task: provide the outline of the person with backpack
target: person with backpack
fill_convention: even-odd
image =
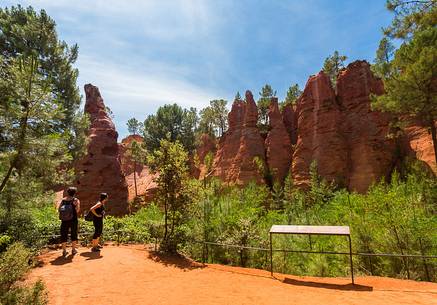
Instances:
[[[103,220],[105,213],[105,204],[107,203],[108,199],[108,194],[106,193],[101,193],[100,195],[100,199],[95,205],[91,207],[90,211],[93,215],[93,223],[95,230],[92,241],[92,247],[91,251],[95,252],[99,252],[101,247],[99,245],[99,240],[103,230]]]
[[[65,257],[68,255],[66,248],[69,230],[71,230],[72,252],[74,256],[77,252],[78,230],[78,215],[80,211],[80,203],[79,199],[75,197],[78,188],[72,187],[67,188],[67,196],[62,199],[62,201],[57,204],[57,208],[59,213],[59,218],[61,221],[60,233],[61,233],[62,252],[62,256]]]

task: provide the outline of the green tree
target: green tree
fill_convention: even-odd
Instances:
[[[206,107],[200,111],[200,115],[199,130],[202,133],[206,133],[214,137],[223,135],[227,128],[227,119],[228,111],[226,107],[228,101],[221,99],[219,100],[214,100],[210,101],[210,106]]]
[[[136,118],[132,118],[128,120],[127,123],[128,130],[131,135],[137,135],[143,133],[143,123],[139,122]]]
[[[399,114],[409,115],[417,118],[426,123],[431,132],[434,147],[434,151],[437,161],[437,140],[435,123],[437,118],[437,88],[436,84],[437,74],[437,27],[430,27],[425,30],[415,33],[410,41],[405,41],[396,52],[393,60],[391,64],[392,69],[390,77],[384,79],[385,94],[375,98],[373,105],[375,108]]]
[[[387,9],[395,14],[391,25],[382,30],[386,36],[390,38],[411,39],[414,33],[436,25],[437,15],[437,0],[420,0],[416,1],[406,0],[387,0],[386,5]]]
[[[241,96],[239,91],[238,90],[235,96],[234,100],[241,100]]]
[[[188,155],[183,146],[179,141],[173,142],[163,138],[160,142],[160,147],[151,154],[148,155],[147,162],[153,174],[158,174],[154,181],[157,183],[157,191],[156,200],[160,205],[164,207],[164,234],[160,249],[167,252],[176,252],[179,244],[184,241],[185,237],[184,226],[188,219],[188,208],[191,202],[191,198],[189,188]]]
[[[139,161],[141,164],[144,159],[144,149],[142,148],[142,144],[134,140],[129,144],[128,149],[129,154],[132,159],[133,159],[134,163],[134,178],[135,196],[138,196],[137,186],[136,173],[137,165]],[[143,123],[139,122],[136,118],[132,118],[127,121],[127,125],[129,133],[132,135],[137,135],[143,132]]]
[[[269,122],[268,111],[271,100],[271,98],[276,96],[276,93],[269,84],[266,84],[261,90],[261,92],[259,92],[260,98],[257,102],[258,112],[259,113],[258,124],[262,131],[267,131]]]
[[[80,97],[76,82],[78,71],[72,67],[78,55],[77,45],[70,47],[63,41],[58,40],[54,22],[43,9],[38,13],[30,7],[26,9],[18,6],[0,10],[0,119],[0,138],[5,141],[0,146],[0,193],[4,192],[7,185],[17,187],[21,183],[27,184],[31,181],[38,181],[46,188],[53,184],[60,183],[69,177],[69,172],[61,170],[60,164],[63,164],[62,168],[68,168],[68,162],[82,154],[85,141],[84,131],[87,121],[79,111]],[[13,193],[3,197],[17,198]]]
[[[138,164],[144,164],[146,157],[146,151],[141,143],[134,140],[128,146],[128,153],[134,164],[134,168],[133,175],[134,173],[134,178],[135,196],[138,196],[137,185],[137,179],[136,175],[137,169]]]
[[[200,114],[199,129],[198,129],[200,133],[205,133],[213,137],[215,137],[215,130],[214,113],[212,108],[208,106],[202,109],[199,114]]]
[[[198,119],[196,109],[192,108],[189,110],[183,109],[175,103],[171,105],[165,105],[159,108],[156,114],[149,115],[144,122],[144,140],[145,146],[148,151],[153,151],[160,147],[160,141],[163,139],[168,139],[173,142],[179,141],[189,153],[195,149],[195,131],[196,133]]]
[[[212,107],[214,115],[214,122],[218,131],[218,136],[222,136],[226,130],[228,125],[227,117],[228,117],[227,101],[223,99],[217,99],[219,100],[214,100],[210,101],[210,107]]]
[[[297,100],[300,96],[302,93],[302,91],[300,89],[298,84],[293,84],[295,85],[290,86],[287,92],[286,98],[285,99],[283,103],[281,103],[281,107],[282,107],[289,104],[294,105],[296,104]]]
[[[343,55],[340,55],[338,51],[334,51],[333,55],[327,57],[324,62],[322,70],[329,76],[332,84],[334,86],[336,85],[337,77],[339,72],[343,67],[344,69],[344,63],[347,59],[347,56]]]
[[[390,76],[391,70],[391,61],[393,58],[395,48],[391,42],[386,36],[380,42],[379,46],[376,52],[376,57],[374,61],[374,65],[372,67],[373,72],[378,76],[382,78],[386,78]]]
[[[436,84],[437,74],[437,8],[436,1],[413,1],[389,0],[386,7],[395,14],[391,25],[384,31],[385,37],[381,40],[380,47],[377,52],[377,62],[376,69],[382,70],[381,76],[384,82],[385,94],[374,98],[372,106],[377,109],[415,118],[425,123],[430,130],[433,142],[435,157],[437,161],[437,138],[435,125],[437,117],[437,88]],[[395,51],[393,59],[383,56],[390,53],[393,49],[389,42],[388,38],[399,38],[403,40],[401,46]]]

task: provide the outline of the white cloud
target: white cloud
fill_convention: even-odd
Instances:
[[[122,135],[126,134],[125,122],[132,117],[142,120],[149,114],[154,113],[159,106],[168,103],[176,103],[186,108],[193,107],[200,109],[207,105],[211,99],[224,97],[208,87],[208,77],[218,69],[203,58],[194,64],[178,58],[192,58],[193,51],[202,48],[202,53],[213,61],[216,57],[226,62],[226,53],[213,34],[220,22],[211,6],[212,2],[197,0],[178,0],[170,1],[150,0],[146,1],[134,0],[125,1],[119,0],[23,0],[18,2],[24,6],[31,5],[37,9],[45,9],[56,22],[60,38],[66,40],[69,44],[79,43],[79,55],[76,65],[79,70],[79,84],[82,93],[84,84],[91,83],[99,88],[105,102],[113,111],[117,128]],[[189,79],[207,81],[202,87],[189,81]],[[6,5],[16,5],[16,2],[6,0]]]
[[[115,122],[119,131],[122,135],[126,135],[126,130],[125,125],[128,118],[135,117],[140,120],[145,119],[148,114],[154,113],[159,106],[170,103],[176,103],[185,108],[195,107],[200,109],[208,105],[209,101],[215,98],[223,97],[219,93],[195,86],[179,77],[176,70],[173,76],[156,72],[160,70],[165,71],[169,71],[173,68],[162,65],[161,70],[156,62],[150,65],[157,71],[147,73],[118,65],[101,62],[94,58],[82,56],[78,62],[78,68],[80,72],[79,83],[83,93],[83,85],[87,83],[91,83],[99,88],[106,105],[110,107],[115,116]]]

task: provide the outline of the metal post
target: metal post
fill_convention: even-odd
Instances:
[[[273,250],[272,245],[272,233],[270,233],[270,259],[271,267],[270,265],[271,269],[271,276],[273,276],[273,263],[272,254]]]
[[[347,235],[349,242],[349,250],[350,254],[349,252],[350,260],[350,266],[352,281],[353,286],[354,284],[354,272],[353,267],[352,252],[351,239],[350,235]]]

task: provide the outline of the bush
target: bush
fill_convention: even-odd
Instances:
[[[431,228],[437,227],[437,218],[435,202],[437,202],[437,180],[412,168],[402,180],[398,173],[393,174],[390,183],[381,182],[372,186],[367,194],[350,193],[345,190],[336,190],[313,175],[311,188],[305,192],[290,188],[286,184],[282,194],[273,196],[264,186],[250,184],[243,188],[237,187],[225,187],[217,181],[213,181],[203,189],[199,200],[194,204],[189,224],[190,240],[215,242],[243,246],[269,248],[269,227],[274,224],[319,225],[348,225],[351,229],[354,252],[437,255],[437,234],[430,234]],[[436,262],[432,260],[407,259],[396,257],[377,257],[355,256],[354,260],[357,271],[364,274],[398,277],[432,281],[436,281]],[[344,276],[349,275],[349,258],[345,255],[331,255],[292,253],[284,254],[275,252],[273,257],[276,270],[299,275]],[[204,248],[200,243],[186,244],[185,251],[195,259],[260,268],[269,267],[270,263],[265,251],[260,251],[211,246]],[[274,236],[273,248],[299,250],[349,252],[346,238],[331,236]],[[279,210],[271,209],[272,205]]]
[[[40,280],[30,287],[25,286],[17,281],[22,280],[25,275],[29,270],[31,266],[31,252],[21,243],[14,243],[8,247],[6,251],[0,255],[0,304],[10,305],[15,304],[47,304],[47,295],[43,284]]]

